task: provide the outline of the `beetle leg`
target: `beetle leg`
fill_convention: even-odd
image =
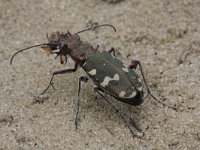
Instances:
[[[126,126],[127,126],[131,133],[133,137],[136,137],[138,135],[134,134],[134,133],[129,124],[126,120],[125,118],[117,108],[104,96],[103,92],[100,88],[96,87],[94,87],[94,90],[104,98],[111,106],[116,112],[118,115],[118,117],[122,119],[125,125]],[[142,130],[135,124],[133,124],[136,130],[137,129],[141,134],[142,132],[142,137],[144,135],[144,131],[143,133]]]
[[[98,50],[100,46],[98,44],[94,50],[94,52],[98,51]]]
[[[55,91],[55,87],[53,85],[53,80],[55,75],[64,74],[72,73],[76,71],[78,67],[78,65],[76,62],[75,65],[73,69],[58,70],[54,72],[53,73],[48,85],[45,90],[42,91],[40,95],[43,95],[45,92],[46,94],[46,92],[49,88],[51,85],[54,89]]]
[[[132,69],[136,70],[139,65],[141,66],[140,61],[136,60],[132,60],[131,64],[129,66],[130,69]]]
[[[75,124],[76,130],[78,127],[78,116],[79,112],[80,100],[81,84],[81,82],[85,82],[85,84],[88,80],[89,79],[85,76],[80,76],[79,79],[78,87],[77,96],[78,94],[77,98],[78,96],[77,101],[77,106],[76,104],[77,108],[76,111]]]
[[[132,62],[129,66],[130,69],[137,69],[138,65],[140,70],[140,71],[145,85],[147,90],[147,96],[144,98],[148,97],[149,94],[156,102],[157,102],[163,105],[164,106],[168,107],[176,111],[177,111],[177,108],[173,106],[170,106],[162,102],[155,97],[151,92],[149,88],[145,78],[144,75],[141,63],[139,62],[141,61],[136,60],[132,60]]]
[[[109,54],[113,53],[113,56],[117,56],[115,54],[115,50],[112,46],[108,51],[108,53],[111,53]]]

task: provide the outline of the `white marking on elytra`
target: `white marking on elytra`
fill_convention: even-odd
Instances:
[[[136,96],[136,91],[133,91],[131,95],[126,98],[132,98]]]
[[[92,70],[87,73],[91,75],[96,75],[96,69],[92,69]]]
[[[142,91],[143,89],[142,85],[141,87],[138,87],[138,91]]]
[[[122,69],[123,71],[128,72],[129,72],[128,67],[127,65],[123,64],[124,67]]]
[[[132,94],[126,97],[125,96],[126,92],[125,91],[122,91],[119,93],[119,97],[122,98],[131,98],[135,97],[137,93],[135,92],[137,91],[133,91]]]
[[[128,72],[129,72],[128,68],[122,68],[123,71]]]
[[[141,78],[138,78],[138,80],[141,84],[142,81]]]
[[[119,80],[119,75],[117,74],[115,74],[113,78],[106,76],[103,81],[103,82],[99,84],[104,87],[107,85],[108,85],[108,83],[112,80],[117,80],[115,81]]]
[[[119,97],[124,98],[125,92],[126,91],[121,91],[119,95]]]

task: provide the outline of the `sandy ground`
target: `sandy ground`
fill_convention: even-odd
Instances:
[[[61,0],[57,1],[49,0],[42,1],[38,0],[0,0],[0,65],[1,69],[0,78],[0,149],[18,150],[27,149],[77,149],[81,150],[88,149],[106,149],[110,150],[115,149],[127,150],[140,149],[168,149],[195,150],[200,149],[200,63],[200,0],[194,0],[123,0],[119,2],[112,0],[91,0],[77,1]],[[47,85],[53,71],[73,66],[73,62],[69,61],[67,65],[59,65],[59,59],[55,60],[49,57],[38,48],[17,55],[10,67],[9,61],[13,53],[22,48],[46,41],[46,34],[55,31],[67,32],[68,30],[73,33],[87,27],[96,22],[100,24],[107,23],[114,25],[117,29],[116,33],[110,28],[104,28],[81,34],[82,40],[87,41],[95,45],[99,44],[101,49],[108,49],[115,46],[117,53],[117,57],[129,64],[133,58],[141,61],[149,85],[154,95],[170,105],[176,105],[178,112],[153,102],[151,97],[146,98],[144,103],[138,107],[130,106],[109,98],[128,120],[132,118],[145,133],[145,136],[132,138],[130,132],[113,110],[100,96],[95,95],[92,82],[83,85],[80,113],[80,124],[79,129],[75,131],[74,122],[76,102],[77,77],[85,73],[80,69],[75,74],[57,76],[54,81],[56,92],[51,88],[45,97],[43,103],[34,103],[34,99]]]

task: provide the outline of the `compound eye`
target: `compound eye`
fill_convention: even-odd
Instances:
[[[60,44],[61,48],[68,48],[68,46],[65,42],[61,42],[61,46]]]
[[[50,45],[51,50],[57,50],[58,48],[58,44],[55,42],[50,42],[49,47]]]

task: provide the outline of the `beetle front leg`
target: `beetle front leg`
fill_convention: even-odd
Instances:
[[[77,101],[77,106],[76,104],[77,107],[75,121],[75,126],[77,130],[78,127],[78,116],[79,112],[80,100],[81,84],[83,82],[85,82],[85,84],[88,80],[89,79],[85,76],[80,76],[79,79],[78,87],[77,96],[78,94],[77,98],[78,96]]]
[[[53,80],[55,75],[64,74],[72,73],[76,71],[78,67],[78,64],[75,63],[75,65],[73,69],[70,69],[58,70],[54,72],[53,73],[49,83],[45,90],[43,90],[43,93],[42,91],[40,95],[43,95],[45,92],[46,94],[46,92],[49,88],[51,85],[54,89],[55,90],[54,86],[53,85]]]
[[[143,71],[142,66],[140,62],[141,61],[136,60],[132,60],[132,62],[129,66],[130,69],[132,69],[136,70],[138,67],[139,66],[140,71],[145,85],[147,90],[147,96],[145,98],[149,95],[156,101],[164,106],[165,106],[177,111],[177,108],[172,106],[166,105],[168,104],[163,103],[154,96],[151,92],[146,81]]]

